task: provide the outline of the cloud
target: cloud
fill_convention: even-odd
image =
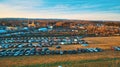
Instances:
[[[41,0],[36,0],[38,1],[32,0],[6,0],[2,2],[0,2],[0,4],[1,4],[5,6],[8,6],[8,8],[11,8],[19,10],[26,10],[34,8],[37,6],[39,6],[43,5],[43,1]],[[5,8],[4,7],[4,9],[5,9]]]
[[[106,4],[103,0],[97,0],[99,1],[92,0],[94,1],[88,0],[74,0],[76,1],[70,0],[59,0],[61,1],[55,0],[50,0],[52,1],[46,0],[5,0],[1,2],[0,3],[0,15],[1,13],[0,17],[20,17],[37,18],[61,18],[72,19],[76,19],[93,20],[119,20],[120,22],[120,9],[119,11],[120,5],[116,4],[116,2],[115,2],[112,4],[111,5],[112,2]]]
[[[78,6],[82,9],[88,9],[97,8],[101,7],[101,4],[91,4],[87,3],[87,4],[80,5]]]
[[[108,9],[113,10],[119,10],[120,13],[120,5],[116,6],[114,6]]]
[[[57,5],[52,8],[54,9],[68,9],[69,7],[69,5],[67,5],[59,4],[61,5]]]

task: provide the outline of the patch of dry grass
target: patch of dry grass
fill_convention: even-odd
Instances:
[[[84,38],[88,43],[89,41],[89,47],[99,47],[103,49],[109,49],[113,46],[120,46],[120,37],[119,36],[117,37],[92,37]]]
[[[62,48],[60,49],[65,50],[73,49],[80,48],[94,48],[98,47],[104,49],[111,49],[112,46],[120,46],[120,37],[88,37],[83,39],[89,43],[89,45],[87,46],[83,46],[79,44],[69,45],[61,45]],[[51,47],[48,49],[55,50],[59,50],[55,48],[55,46]]]
[[[47,56],[49,55],[39,56],[29,56],[15,57],[6,57],[0,58],[0,66],[2,67],[13,66],[16,65],[14,66],[18,65],[16,66],[27,65],[39,64],[50,63],[60,62],[71,61],[75,61],[84,60],[88,60],[89,59],[90,60],[104,58],[120,58],[120,52],[114,51],[103,51],[105,52],[93,53],[86,53],[80,54],[66,55],[51,55]]]

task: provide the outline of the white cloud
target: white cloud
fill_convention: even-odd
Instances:
[[[0,3],[0,5],[7,6],[9,7],[7,8],[11,8],[19,10],[25,10],[32,9],[37,6],[42,6],[44,4],[43,0],[36,0],[38,1],[32,0],[7,0],[7,1]],[[5,9],[4,7],[3,11]]]
[[[98,8],[102,5],[100,4],[92,4],[86,3],[88,4],[80,5],[81,10],[82,9],[85,9],[92,8],[90,9],[94,8]]]
[[[65,5],[61,4],[57,5],[51,8],[54,9],[65,9],[63,10],[70,8],[70,6],[66,4],[67,5]]]
[[[74,5],[72,6],[61,4],[59,4],[55,6],[47,8],[39,8],[36,10],[35,8],[35,10],[33,9],[37,6],[41,6],[45,3],[41,0],[36,0],[38,1],[32,0],[19,0],[19,3],[18,0],[10,0],[8,0],[12,2],[10,2],[0,3],[0,16],[1,18],[6,17],[19,17],[23,18],[21,17],[30,18],[57,18],[70,19],[74,19],[89,20],[115,20],[120,21],[120,13],[100,12],[88,12],[83,10],[79,10],[79,8],[86,9],[91,8],[95,8],[101,6],[99,5],[87,5],[87,4],[75,6]],[[76,12],[71,12],[74,10]],[[114,8],[118,8],[120,7],[116,7]],[[78,8],[73,8],[76,7]]]
[[[4,13],[1,14],[0,17],[19,17],[24,18],[22,17],[27,18],[53,18],[66,19],[74,19],[87,20],[111,20],[120,21],[120,14],[110,13],[90,13],[92,14],[88,13],[84,13],[72,14],[62,14],[56,13],[58,14],[50,13],[43,13],[39,12],[41,13],[38,12],[34,13],[36,12],[31,13],[33,12],[20,12],[12,11],[14,12],[10,12],[6,14]]]
[[[120,11],[120,6],[113,6],[115,7],[111,7],[111,9],[119,9]]]

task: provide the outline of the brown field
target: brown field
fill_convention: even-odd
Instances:
[[[7,67],[20,66],[29,65],[42,64],[46,64],[60,62],[75,61],[90,60],[100,59],[111,58],[120,58],[120,52],[118,51],[107,50],[102,52],[96,53],[83,53],[79,54],[67,55],[69,54],[65,55],[52,55],[36,56],[27,56],[11,57],[0,57],[0,67]],[[61,49],[65,50],[69,49],[84,48],[95,47],[99,47],[103,49],[109,49],[113,46],[119,46],[120,44],[120,37],[87,37],[89,38],[84,38],[85,40],[89,42],[89,46],[85,47],[80,45],[62,45],[62,48]],[[105,64],[106,65],[110,64],[108,63],[109,62],[114,65],[111,67],[119,67],[117,66],[113,66],[115,65],[119,63],[120,63],[120,60],[116,60],[113,62],[114,61],[109,61],[106,63],[105,62],[101,63],[102,62],[96,62],[99,64],[103,64],[104,66],[102,66],[102,67],[105,67]],[[78,65],[82,66],[85,64],[88,66],[86,67],[90,67],[94,64],[95,65],[94,62],[93,63],[93,64],[91,63],[77,64],[73,66],[78,66],[80,66]],[[51,47],[49,48],[55,50],[56,50],[55,46]],[[93,66],[95,67],[96,67],[96,66]],[[100,67],[101,67],[101,66],[99,66]]]
[[[89,43],[89,46],[83,46],[78,44],[72,45],[61,45],[62,48],[60,49],[66,50],[80,48],[93,48],[98,47],[104,49],[111,49],[112,46],[120,46],[120,36],[116,36],[118,37],[88,37],[83,39]],[[52,50],[57,50],[55,47],[55,46],[49,48]]]

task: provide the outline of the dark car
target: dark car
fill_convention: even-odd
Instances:
[[[56,48],[59,49],[62,47],[59,45],[57,45]]]

